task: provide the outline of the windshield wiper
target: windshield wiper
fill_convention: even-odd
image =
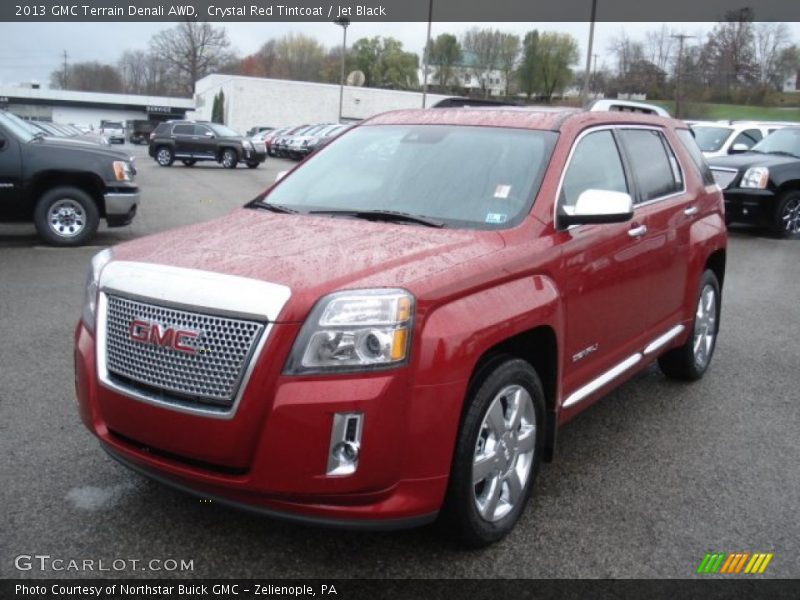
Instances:
[[[339,209],[331,209],[329,210],[315,210],[309,211],[309,214],[321,215],[346,216],[373,221],[400,222],[413,223],[430,227],[439,228],[444,227],[444,222],[426,217],[398,211],[384,210],[371,210],[367,211]]]
[[[278,204],[268,203],[261,201],[258,201],[250,203],[249,207],[254,208],[259,208],[267,210],[278,213],[287,214],[297,214],[299,211],[284,205]]]

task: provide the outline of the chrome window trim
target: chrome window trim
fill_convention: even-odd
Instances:
[[[687,190],[685,175],[685,171],[679,157],[665,132],[665,128],[653,125],[619,124],[607,124],[590,127],[584,130],[577,136],[571,148],[561,172],[555,198],[553,213],[553,224],[557,231],[566,231],[575,227],[579,227],[582,225],[574,225],[562,230],[558,230],[556,226],[561,194],[566,173],[570,166],[576,149],[584,137],[592,133],[607,130],[616,131],[624,129],[640,129],[657,131],[661,133],[664,140],[674,156],[682,178],[682,190],[639,203],[634,203],[634,213],[638,208],[686,194]],[[617,142],[618,152],[624,170],[625,165],[621,155],[622,149]],[[632,174],[626,171],[626,175],[634,175]]]
[[[279,314],[291,295],[290,288],[277,284],[213,272],[146,263],[119,261],[112,261],[102,270],[99,286],[96,329],[96,362],[99,383],[104,387],[132,399],[169,410],[206,417],[229,420],[233,418]],[[107,293],[117,294],[136,300],[207,314],[264,321],[264,329],[245,369],[234,401],[230,407],[218,408],[177,403],[121,385],[112,380],[107,369],[106,353],[108,303]]]

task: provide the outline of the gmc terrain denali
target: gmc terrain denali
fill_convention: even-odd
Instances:
[[[718,328],[727,243],[722,196],[685,124],[658,116],[603,112],[465,108],[393,112],[378,116],[350,130],[241,209],[215,220],[123,244],[94,256],[87,282],[85,307],[75,335],[76,388],[82,419],[114,459],[153,478],[206,497],[312,523],[381,528],[417,525],[436,519],[468,545],[488,544],[508,533],[524,509],[540,462],[552,457],[558,427],[656,359],[667,377],[699,379],[710,365]]]

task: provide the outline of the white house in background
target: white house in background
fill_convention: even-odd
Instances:
[[[254,126],[274,126],[325,123],[336,123],[339,119],[340,85],[331,84],[216,74],[200,79],[195,86],[195,110],[191,117],[200,120],[210,120],[214,99],[222,90],[224,97],[224,123],[237,131],[246,131]],[[342,105],[342,121],[358,121],[386,111],[422,107],[422,94],[418,92],[399,91],[364,87],[345,86]],[[426,105],[429,106],[449,96],[428,94]]]
[[[501,70],[493,69],[483,72],[479,77],[474,67],[477,62],[474,54],[463,52],[461,62],[451,67],[452,75],[448,85],[452,87],[458,87],[470,92],[480,92],[485,87],[488,91],[490,96],[503,96],[506,92],[506,82],[505,75]],[[437,81],[436,74],[439,66],[431,63],[428,67],[428,85],[435,85]],[[419,68],[419,82],[423,82],[424,70]],[[484,79],[485,86],[481,84]]]
[[[797,71],[790,76],[785,79],[782,90],[784,92],[800,92],[800,71]]]

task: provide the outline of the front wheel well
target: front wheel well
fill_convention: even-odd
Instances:
[[[545,404],[547,420],[547,428],[543,459],[548,462],[552,461],[556,436],[556,402],[558,386],[558,351],[557,340],[554,330],[548,326],[541,326],[517,334],[499,343],[485,351],[478,360],[471,375],[469,387],[471,391],[474,385],[478,385],[485,373],[493,368],[499,360],[509,357],[519,358],[528,362],[536,371],[542,383],[545,396]]]
[[[104,198],[105,185],[100,177],[92,173],[81,173],[52,171],[39,174],[34,180],[29,191],[34,201],[32,207],[41,196],[49,190],[61,186],[70,186],[78,188],[87,193],[94,201],[101,217],[106,217]]]
[[[723,249],[719,249],[711,254],[706,261],[704,270],[709,269],[715,274],[721,291],[723,285],[725,272],[726,258],[726,251]]]

